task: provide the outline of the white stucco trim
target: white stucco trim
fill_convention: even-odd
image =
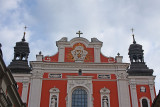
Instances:
[[[49,107],[51,107],[51,99],[54,94],[57,98],[57,107],[60,107],[58,106],[59,104],[59,94],[60,92],[58,88],[52,88],[49,90],[50,94],[49,105]]]
[[[101,97],[101,107],[102,107],[103,104],[102,103],[104,102],[102,101],[104,96],[107,96],[108,97],[108,101],[109,107],[110,107],[110,90],[104,87],[104,89],[103,87],[100,91]]]
[[[92,76],[68,76],[67,79],[68,77],[67,88],[66,104],[67,106],[65,107],[71,107],[72,99],[72,93],[76,88],[80,87],[84,89],[85,89],[86,93],[87,91],[88,97],[87,95],[88,99],[88,107],[93,107],[93,99],[92,97],[93,93],[92,80]]]

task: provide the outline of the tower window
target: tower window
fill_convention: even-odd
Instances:
[[[74,90],[72,94],[72,107],[87,107],[87,93],[84,89],[80,88],[78,88]]]
[[[141,106],[139,107],[150,107],[150,101],[147,97],[144,97],[140,98],[140,104]]]
[[[142,107],[148,107],[148,103],[146,99],[142,99]]]

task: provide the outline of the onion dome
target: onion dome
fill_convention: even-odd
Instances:
[[[133,37],[133,44],[130,45],[129,49],[129,53],[128,54],[131,62],[144,62],[144,59],[143,54],[144,56],[143,51],[145,50],[142,49],[142,45],[136,44],[136,42],[134,38],[134,34],[132,35]]]
[[[25,41],[25,31],[24,33],[24,37],[23,35],[22,41],[18,42],[16,42],[16,46],[14,48],[14,58],[8,67],[11,71],[11,72],[16,73],[29,73],[31,69],[30,68],[28,64],[28,57],[30,52],[29,48],[29,44],[26,42]]]
[[[130,63],[131,63],[129,68],[128,71],[127,71],[130,76],[152,76],[153,72],[153,70],[148,68],[144,61],[144,55],[143,51],[145,50],[142,49],[142,45],[136,43],[134,36],[134,34],[132,35],[133,37],[133,44],[131,44],[129,48],[129,52],[128,54],[130,59]]]

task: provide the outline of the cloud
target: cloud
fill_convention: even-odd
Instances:
[[[1,0],[0,9],[0,35],[4,53],[7,53],[10,49],[9,54],[4,55],[4,60],[5,58],[7,65],[13,57],[13,47],[15,46],[15,42],[20,41],[23,35],[23,28],[26,24],[28,26],[27,33],[27,40],[30,44],[31,54],[30,52],[29,60],[35,60],[35,56],[40,50],[45,55],[52,55],[57,52],[57,48],[55,44],[56,41],[63,37],[68,37],[68,41],[77,36],[76,33],[79,29],[84,33],[81,35],[89,40],[94,37],[96,37],[103,42],[102,53],[107,56],[115,56],[119,52],[124,58],[123,62],[129,62],[128,54],[128,50],[129,46],[132,42],[132,34],[130,30],[132,27],[136,30],[134,32],[137,43],[143,45],[144,52],[146,62],[149,67],[155,69],[154,75],[157,75],[156,81],[157,93],[160,88],[157,81],[159,81],[159,60],[158,60],[160,52],[159,53],[160,44],[159,42],[160,38],[160,34],[159,30],[160,26],[160,16],[159,12],[160,8],[159,6],[160,2],[159,0],[150,1],[138,0],[131,1],[123,0],[119,1],[101,0],[62,0],[25,0],[27,1],[19,0],[12,0],[8,1],[4,0]]]

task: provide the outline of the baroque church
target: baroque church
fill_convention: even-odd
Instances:
[[[91,40],[87,40],[86,38],[80,37],[81,32],[80,31],[76,33],[80,35],[68,41],[67,36],[62,38],[55,43],[58,49],[57,53],[51,56],[45,56],[40,52],[36,56],[36,61],[28,61],[28,57],[30,52],[29,44],[25,39],[25,31],[23,37],[20,42],[16,42],[14,49],[14,57],[12,61],[8,67],[11,71],[17,83],[18,91],[22,99],[22,101],[26,103],[28,107],[151,107],[153,101],[156,95],[154,82],[155,78],[153,75],[153,70],[148,68],[144,61],[144,55],[142,45],[136,43],[133,34],[133,43],[129,46],[129,50],[128,54],[130,59],[130,63],[123,62],[123,57],[118,54],[114,57],[109,57],[102,54],[101,50],[103,43],[96,38],[91,38]]]

